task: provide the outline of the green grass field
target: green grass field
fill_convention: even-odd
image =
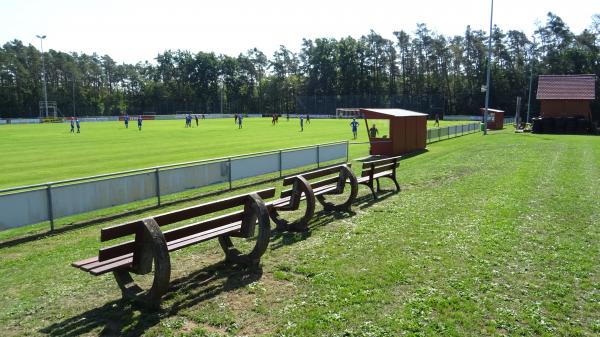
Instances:
[[[269,118],[246,118],[244,122],[244,128],[239,130],[232,119],[214,119],[200,120],[200,128],[184,129],[184,121],[144,121],[142,132],[138,131],[135,121],[130,122],[130,128],[126,130],[122,122],[98,122],[82,123],[82,134],[69,134],[69,124],[0,125],[0,151],[2,158],[0,165],[0,188],[47,182],[161,165],[285,148],[351,139],[352,135],[348,120],[325,120],[313,119],[310,124],[305,124],[305,132],[300,132],[298,119],[281,120],[277,126],[272,126]],[[360,124],[358,141],[366,141],[366,129]],[[442,122],[441,126],[465,122]]]
[[[221,263],[223,256],[217,242],[207,242],[172,254],[174,287],[166,297],[160,312],[145,313],[120,300],[120,292],[111,275],[93,277],[69,266],[71,262],[97,254],[99,230],[110,223],[102,223],[0,249],[0,325],[3,336],[147,335],[152,336],[504,336],[597,336],[600,331],[600,137],[579,136],[515,134],[509,129],[484,136],[479,133],[428,145],[428,152],[403,160],[398,171],[402,193],[384,193],[378,201],[370,200],[368,189],[361,187],[352,214],[328,213],[319,208],[308,233],[275,233],[258,271],[231,269]],[[346,127],[324,120],[322,132],[332,137],[314,138],[318,142],[348,138]],[[196,200],[111,221],[116,223],[194,204]],[[283,129],[280,122],[282,141],[292,145],[293,127]],[[225,124],[214,135],[231,135],[238,131]],[[202,130],[179,130],[177,125],[163,124],[173,130],[173,136]],[[185,151],[168,161],[189,160]],[[134,156],[135,146],[122,146]],[[140,161],[133,161],[132,166],[148,166]],[[101,167],[113,171],[116,164]],[[59,129],[66,140],[71,136]],[[19,176],[10,181],[21,183]],[[316,121],[309,128],[318,129]]]

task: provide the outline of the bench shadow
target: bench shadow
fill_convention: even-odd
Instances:
[[[276,250],[288,245],[294,244],[298,242],[303,241],[311,237],[314,230],[318,228],[326,226],[328,224],[340,219],[348,218],[353,216],[357,213],[350,211],[342,212],[338,211],[320,210],[322,211],[315,212],[313,217],[310,221],[306,231],[298,232],[291,232],[280,230],[274,230],[271,239],[269,246],[270,250]]]
[[[377,199],[373,198],[372,194],[370,192],[361,196],[357,197],[353,205],[358,206],[362,210],[393,196],[402,192],[398,192],[394,189],[382,189],[377,195]]]
[[[184,277],[174,280],[171,284],[168,292],[163,298],[163,304],[160,310],[154,311],[147,311],[127,300],[122,299],[109,302],[101,307],[93,309],[50,325],[38,331],[49,336],[61,336],[72,337],[89,333],[100,328],[98,335],[103,336],[141,336],[150,328],[156,325],[163,319],[177,315],[180,311],[212,298],[222,293],[242,288],[261,279],[263,272],[260,266],[248,268],[237,265],[233,266],[223,261],[209,266]]]

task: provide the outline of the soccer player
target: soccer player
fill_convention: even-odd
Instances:
[[[306,117],[306,122],[309,123],[310,123],[310,117],[308,113]]]
[[[142,117],[143,116],[139,115],[138,116],[137,122],[139,131],[143,130],[142,129]]]
[[[373,126],[369,129],[370,137],[371,138],[376,138],[378,134],[379,133],[377,128],[376,127],[374,123]]]
[[[234,114],[234,124],[237,123],[238,123],[238,114],[236,114],[238,113]]]
[[[303,130],[304,120],[302,115],[300,115],[300,121],[301,133]]]
[[[356,120],[356,118],[353,118],[352,122],[350,124],[352,128],[352,131],[354,139],[358,138],[357,137],[357,131],[359,123]]]
[[[439,114],[436,114],[435,116],[435,120],[434,125],[438,127],[439,127]]]
[[[70,121],[70,133],[74,133],[74,117],[72,117]]]
[[[199,126],[198,115],[194,115],[195,120],[197,127]]]
[[[243,118],[241,114],[238,117],[236,113],[238,125],[238,129],[241,129],[242,127],[242,122]]]
[[[276,114],[272,114],[272,125],[275,125],[276,121]]]
[[[289,121],[290,117],[289,113],[287,113],[286,116],[286,120]]]
[[[129,116],[127,115],[125,115],[124,119],[124,123],[127,130],[128,127],[129,119]]]
[[[76,118],[75,121],[77,129],[77,133],[80,133],[80,122],[78,118]]]

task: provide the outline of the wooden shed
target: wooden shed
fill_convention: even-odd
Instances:
[[[394,156],[425,149],[426,145],[427,127],[427,114],[401,109],[379,109],[361,108],[360,111],[364,118],[370,142],[370,154],[375,155]],[[371,135],[369,125],[369,119],[389,120],[389,130],[383,130],[380,133],[381,137]]]
[[[595,98],[595,87],[596,75],[592,74],[584,74],[582,75],[540,75],[538,80],[537,99],[541,101],[540,113],[542,118],[554,118],[581,117],[591,122],[591,109],[590,104]]]
[[[504,112],[503,110],[491,109],[488,108],[488,113],[487,128],[493,130],[501,130],[503,129],[504,117]],[[480,108],[480,110],[483,117],[485,114],[485,108]]]

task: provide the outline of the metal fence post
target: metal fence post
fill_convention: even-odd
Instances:
[[[157,167],[155,170],[155,179],[156,187],[157,205],[160,206],[161,204],[161,200],[160,185],[159,170]]]
[[[228,172],[229,188],[231,191],[232,187],[232,170],[231,159],[229,156],[228,161]]]
[[[317,152],[317,168],[321,167],[320,166],[320,147],[318,144],[316,148]]]
[[[280,174],[279,176],[281,179],[282,175],[282,152],[283,151],[279,150],[279,172]]]
[[[51,188],[51,184],[48,184],[46,188],[47,194],[47,198],[48,206],[47,204],[48,210],[48,215],[50,222],[50,231],[54,231],[55,227],[54,225],[53,206]]]
[[[346,141],[347,146],[346,153],[346,163],[350,162],[349,161],[349,148],[350,142],[348,141]]]

